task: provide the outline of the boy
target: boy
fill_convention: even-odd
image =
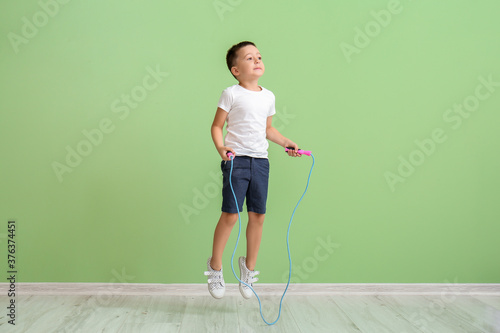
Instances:
[[[269,171],[268,154],[267,150],[269,145],[267,139],[284,147],[293,147],[288,152],[289,156],[300,156],[297,144],[282,135],[272,125],[272,117],[275,113],[275,97],[272,92],[258,85],[258,81],[265,69],[261,55],[254,43],[246,41],[232,46],[228,51],[226,57],[227,66],[233,76],[238,80],[238,84],[227,88],[222,93],[211,129],[212,138],[216,148],[222,159],[221,166],[223,174],[223,195],[222,212],[214,233],[212,256],[207,261],[208,290],[214,298],[222,298],[225,292],[225,285],[222,272],[222,254],[232,229],[238,219],[238,208],[241,213],[245,197],[247,202],[248,222],[246,231],[247,245],[247,257],[239,257],[240,279],[249,285],[258,280],[255,276],[260,273],[254,270],[260,245],[266,207]],[[232,180],[239,207],[236,206],[229,184],[230,162],[227,153],[234,153]],[[253,294],[250,288],[240,283],[239,288],[243,297],[247,299]],[[227,120],[227,134],[223,143],[223,126]]]

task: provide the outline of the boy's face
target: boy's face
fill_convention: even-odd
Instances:
[[[236,65],[232,67],[231,72],[240,80],[253,79],[257,79],[262,76],[265,70],[264,64],[262,61],[262,57],[258,50],[255,46],[251,45],[247,45],[237,51]]]

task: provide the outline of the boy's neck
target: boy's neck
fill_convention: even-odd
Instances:
[[[256,91],[260,91],[262,90],[260,86],[259,85],[257,80],[253,81],[239,81],[239,85],[248,90]]]

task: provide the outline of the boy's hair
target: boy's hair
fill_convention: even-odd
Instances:
[[[243,41],[239,43],[232,46],[227,52],[226,57],[226,61],[228,68],[232,75],[236,78],[231,72],[231,68],[235,66],[236,63],[237,53],[238,50],[248,45],[252,45],[256,47],[256,46],[253,42],[247,41]]]

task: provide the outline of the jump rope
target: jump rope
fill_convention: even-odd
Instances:
[[[309,186],[311,174],[314,166],[315,161],[314,156],[311,151],[307,151],[300,149],[297,152],[302,155],[312,156],[312,163],[310,171],[308,177],[306,187],[302,195],[298,201],[292,213],[288,226],[286,239],[289,263],[289,272],[287,284],[280,301],[278,315],[275,321],[271,322],[266,321],[263,315],[262,310],[262,304],[260,299],[258,295],[252,287],[252,286],[244,282],[239,279],[235,272],[233,263],[235,254],[239,241],[241,230],[241,217],[239,212],[237,199],[232,185],[232,176],[234,155],[230,152],[226,154],[230,158],[231,162],[229,181],[230,186],[236,205],[238,213],[239,228],[238,233],[236,244],[232,254],[231,261],[231,267],[233,274],[238,281],[243,284],[250,288],[255,295],[259,303],[259,308],[261,317],[266,324],[270,326],[275,324],[280,318],[283,299],[286,293],[289,286],[291,277],[292,269],[292,263],[290,251],[289,238],[290,229],[293,219],[296,210],[307,191]],[[287,147],[284,151],[294,150],[293,148]]]

